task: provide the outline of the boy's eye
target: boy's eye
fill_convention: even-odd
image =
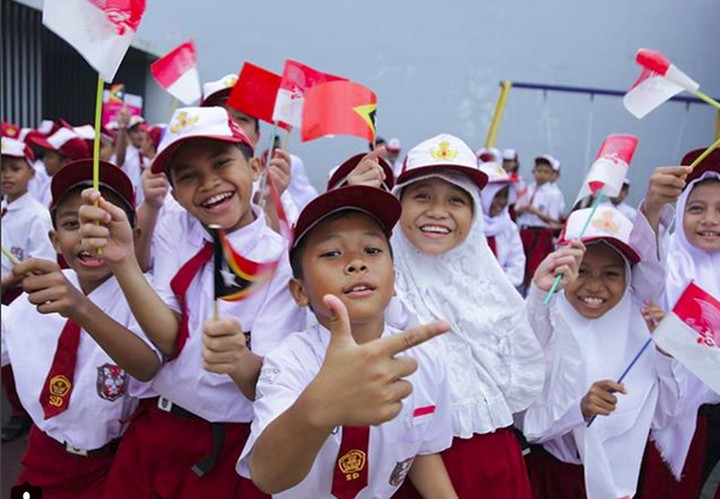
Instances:
[[[195,176],[194,172],[188,171],[186,172],[181,172],[178,176],[177,174],[176,181],[178,182],[182,182],[192,180]]]
[[[460,197],[452,197],[449,201],[453,204],[458,204],[462,205],[466,204],[464,199]]]
[[[620,272],[616,271],[606,271],[605,274],[608,277],[614,279],[620,277]]]
[[[419,200],[427,200],[430,198],[429,194],[422,192],[418,192],[413,195],[413,198]]]
[[[382,251],[380,248],[370,247],[365,249],[365,253],[369,255],[377,255],[382,253]]]
[[[233,160],[230,158],[220,158],[215,162],[216,167],[220,167],[225,166],[231,162]]]
[[[73,230],[79,228],[79,222],[76,220],[70,220],[62,223],[62,228],[68,230]]]
[[[334,258],[340,256],[341,254],[340,250],[329,250],[320,254],[321,259],[322,258]]]
[[[585,268],[580,268],[578,271],[578,275],[581,276],[587,275],[588,272],[587,271]]]
[[[687,210],[688,212],[693,213],[698,213],[702,212],[703,208],[699,205],[692,205],[687,208]]]

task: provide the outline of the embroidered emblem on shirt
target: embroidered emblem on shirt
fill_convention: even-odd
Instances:
[[[359,472],[365,467],[366,461],[366,452],[357,449],[353,449],[348,452],[338,459],[338,465],[342,473],[346,475],[346,480],[353,480],[359,477]]]
[[[49,386],[50,395],[49,400],[50,405],[57,407],[61,407],[65,402],[64,398],[68,395],[72,385],[68,378],[63,375],[56,375],[51,380]]]
[[[411,457],[407,459],[396,463],[395,467],[392,472],[389,479],[389,484],[394,487],[399,487],[404,481],[411,467],[415,457]]]
[[[96,385],[97,393],[101,398],[112,402],[119,399],[125,394],[127,385],[127,373],[118,366],[107,363],[97,368],[97,376]]]
[[[230,75],[225,79],[223,80],[223,84],[224,84],[226,88],[230,88],[234,87],[237,82],[239,76],[235,75]]]
[[[183,111],[178,114],[176,118],[169,128],[172,133],[177,133],[185,128],[194,124],[198,121],[199,117],[197,116],[189,116],[187,112]]]
[[[614,220],[614,214],[610,211],[604,211],[599,218],[593,219],[592,225],[596,228],[612,234],[616,234],[619,230],[619,226]]]
[[[19,247],[14,246],[10,248],[10,251],[18,260],[22,260],[21,261],[25,259],[25,255],[23,249]]]
[[[260,372],[259,376],[258,381],[270,384],[274,383],[281,371],[277,368],[267,368],[263,367]]]

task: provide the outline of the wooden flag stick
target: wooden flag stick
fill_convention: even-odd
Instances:
[[[3,245],[2,244],[1,249],[2,253],[9,259],[10,263],[14,266],[20,263],[20,260],[16,257]]]

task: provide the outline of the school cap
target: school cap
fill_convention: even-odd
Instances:
[[[91,156],[91,154],[84,139],[80,136],[72,129],[65,127],[61,127],[47,137],[37,136],[32,137],[31,142],[36,145],[45,149],[56,151],[65,156],[73,160],[85,159]]]
[[[402,149],[400,140],[397,138],[392,138],[387,141],[385,145],[387,150],[389,151],[398,152]]]
[[[512,178],[502,166],[500,162],[491,161],[491,162],[480,163],[478,167],[488,178],[488,183],[508,183],[512,182]]]
[[[517,151],[514,149],[507,148],[509,149],[505,149],[502,153],[502,159],[506,161],[518,161],[519,159]]]
[[[549,163],[554,172],[560,172],[560,162],[555,158],[549,154],[544,154],[534,159],[536,164],[540,162],[545,162]]]
[[[630,244],[629,240],[633,225],[631,221],[617,209],[611,206],[598,207],[581,240],[586,244],[595,241],[605,241],[620,252],[633,264],[640,262],[640,256]],[[572,240],[577,239],[593,208],[587,208],[572,212],[568,218],[558,240],[558,245],[566,245]]]
[[[315,227],[327,217],[344,210],[352,210],[367,214],[376,220],[389,238],[393,228],[399,219],[401,212],[401,205],[399,200],[389,192],[375,187],[360,185],[349,185],[329,190],[313,199],[301,212],[293,229],[293,240],[289,251],[291,259],[301,240]]]
[[[342,186],[346,181],[348,176],[359,163],[362,158],[368,154],[363,152],[352,156],[332,171],[329,179],[327,183],[327,190],[333,189]],[[382,187],[389,191],[393,189],[395,183],[394,174],[392,167],[384,158],[378,156],[377,160],[385,175],[385,179]]]
[[[479,162],[502,162],[503,157],[502,153],[499,149],[495,148],[484,148],[484,147],[476,151],[476,155]]]
[[[418,176],[425,176],[437,172],[439,168],[456,171],[467,175],[481,190],[486,184],[489,177],[478,168],[478,163],[475,153],[461,139],[449,134],[440,134],[417,145],[409,151],[404,161],[401,173],[396,180],[396,185],[403,185],[408,183]]]
[[[184,107],[176,110],[171,119],[164,133],[158,148],[158,152],[151,166],[151,171],[156,174],[163,172],[169,175],[169,168],[172,157],[179,146],[193,139],[205,138],[234,143],[242,143],[254,150],[252,143],[239,126],[231,118],[226,110],[221,107]]]
[[[92,157],[75,161],[69,162],[52,177],[51,186],[52,199],[49,210],[54,210],[65,194],[76,187],[93,187],[93,162]],[[131,212],[135,213],[135,200],[133,184],[127,175],[123,172],[121,168],[111,163],[100,160],[99,165],[99,183],[101,187],[111,190],[124,202]]]
[[[1,123],[1,133],[2,137],[7,137],[13,139],[20,140],[20,127],[17,125],[3,121]]]
[[[30,147],[23,142],[19,140],[4,136],[1,139],[1,155],[6,156],[26,159],[31,168],[35,160],[35,157]]]
[[[686,179],[686,183],[688,184],[692,181],[701,177],[706,171],[714,171],[720,173],[720,149],[716,148],[689,173]],[[707,148],[699,148],[691,151],[685,154],[680,163],[682,165],[689,165],[703,153]]]
[[[203,98],[200,103],[201,107],[221,105],[216,101],[223,98],[227,99],[229,96],[238,79],[238,74],[228,74],[217,80],[205,83],[203,86]]]

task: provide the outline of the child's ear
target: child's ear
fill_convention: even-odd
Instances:
[[[49,231],[48,235],[51,243],[55,250],[57,254],[62,254],[60,246],[59,238],[56,231],[53,229]]]
[[[291,278],[289,281],[289,286],[290,292],[296,303],[299,307],[304,307],[309,305],[309,300],[305,292],[302,280],[295,278]]]
[[[251,170],[252,180],[254,181],[258,180],[260,173],[262,164],[260,157],[254,157],[250,159],[249,164]]]

